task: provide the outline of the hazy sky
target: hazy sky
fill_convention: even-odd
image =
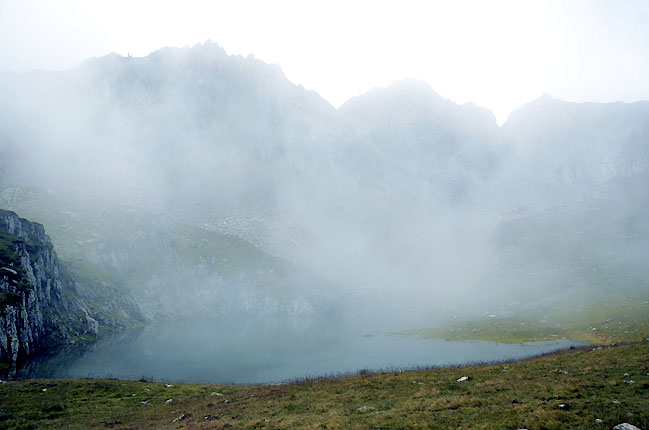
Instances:
[[[112,51],[125,55],[143,56],[164,46],[191,46],[209,39],[221,45],[230,54],[253,55],[267,62],[279,64],[291,81],[318,92],[336,106],[353,96],[398,79],[417,78],[426,81],[443,96],[458,102],[472,101],[493,110],[501,123],[512,109],[547,92],[558,98],[579,101],[649,100],[649,0],[500,1],[469,0],[439,1],[253,1],[152,1],[119,0],[103,1],[81,0],[0,0],[0,70],[66,69],[89,57],[104,55]]]

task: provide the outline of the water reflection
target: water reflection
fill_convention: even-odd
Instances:
[[[398,336],[378,333],[369,336],[367,330],[356,330],[331,321],[317,321],[265,319],[228,320],[222,319],[172,322],[133,330],[103,339],[84,348],[67,348],[55,354],[39,357],[20,370],[16,377],[24,378],[115,377],[126,379],[141,379],[211,383],[271,383],[312,376],[328,375],[370,369],[405,368],[423,366],[436,366],[500,360],[517,359],[585,343],[572,341],[554,341],[517,345],[488,342],[459,342]]]

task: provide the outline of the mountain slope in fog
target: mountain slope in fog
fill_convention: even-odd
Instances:
[[[205,316],[225,318],[242,313],[258,316],[277,316],[308,317],[327,315],[333,311],[327,297],[332,294],[332,286],[306,271],[295,267],[287,262],[263,253],[250,244],[234,236],[223,235],[123,206],[103,206],[107,202],[87,199],[78,199],[58,193],[9,187],[0,189],[0,205],[15,208],[53,227],[50,232],[54,242],[61,245],[57,250],[63,261],[77,277],[98,291],[119,290],[126,291],[135,299],[144,318],[151,320],[192,316],[198,310]],[[116,300],[106,297],[109,303]]]
[[[56,197],[59,214],[81,201],[89,203],[74,222],[103,225],[104,232],[134,219],[165,220],[162,227],[136,229],[114,241],[112,248],[84,249],[80,259],[110,261],[109,254],[166,238],[184,237],[186,228],[206,237],[217,233],[244,238],[262,251],[291,261],[346,288],[354,297],[411,312],[441,306],[469,296],[498,303],[511,291],[553,291],[574,284],[574,264],[554,264],[547,261],[569,261],[596,242],[601,264],[612,264],[610,256],[629,246],[621,232],[628,219],[636,219],[639,247],[649,239],[641,215],[645,207],[623,197],[635,188],[645,196],[649,145],[649,103],[622,104],[570,103],[543,97],[518,109],[500,129],[491,113],[472,104],[458,105],[441,97],[421,81],[401,81],[354,98],[336,110],[315,93],[290,83],[278,68],[250,57],[229,56],[215,44],[206,44],[190,48],[166,48],[142,58],[125,58],[114,54],[90,60],[67,72],[34,72],[26,75],[2,74],[0,84],[0,144],[4,155],[0,172],[3,187],[32,188]],[[181,245],[168,238],[165,243],[124,255],[129,264],[164,272],[182,258]],[[212,285],[206,280],[226,269],[221,266],[196,271],[194,264],[212,251],[205,248],[187,268],[192,277],[164,276],[168,283],[162,296],[168,297],[192,284]],[[282,281],[297,293],[311,284],[314,291],[334,291],[341,303],[348,299],[340,290],[315,282]],[[252,282],[245,263],[231,266],[245,274],[243,284]],[[134,285],[143,283],[128,270],[123,276]],[[39,198],[34,212],[45,213],[45,202]],[[52,216],[53,232],[65,216]],[[25,206],[23,197],[15,197],[11,205]],[[538,278],[535,272],[551,270],[552,276]],[[633,268],[647,262],[628,259]],[[61,246],[74,243],[64,234]],[[112,271],[124,262],[106,264]],[[108,218],[91,215],[108,211]],[[261,273],[257,286],[268,279]],[[322,299],[306,299],[312,306]]]

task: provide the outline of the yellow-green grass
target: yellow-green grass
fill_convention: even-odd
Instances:
[[[161,383],[108,380],[37,380],[0,384],[0,427],[10,429],[37,428],[88,429],[262,428],[271,429],[289,428],[330,429],[364,428],[369,429],[428,428],[528,429],[609,428],[622,422],[628,422],[644,429],[649,428],[649,342],[612,347],[573,349],[515,363],[375,374],[365,374],[275,386],[229,386],[178,384],[168,388]],[[457,382],[461,376],[471,376],[470,382]],[[182,416],[186,417],[176,422],[171,421]]]
[[[612,301],[599,301],[586,304],[572,304],[568,306],[559,306],[548,310],[528,312],[505,317],[497,316],[477,319],[453,320],[440,327],[408,330],[398,333],[400,334],[452,340],[479,340],[515,343],[564,339],[581,339],[596,345],[608,345],[612,343],[628,343],[641,341],[649,336],[649,297],[634,296],[636,297],[618,298]]]

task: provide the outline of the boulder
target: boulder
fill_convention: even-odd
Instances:
[[[623,424],[619,424],[614,427],[613,430],[640,430],[639,428],[631,424],[627,423],[621,423]]]

